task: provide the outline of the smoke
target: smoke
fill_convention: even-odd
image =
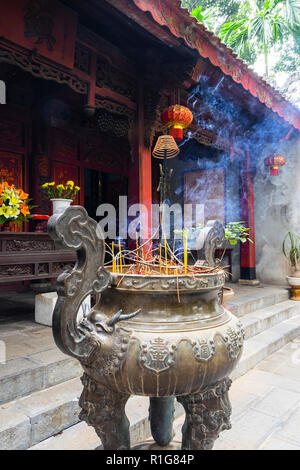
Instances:
[[[216,191],[216,205],[219,197],[218,190],[218,181],[213,172],[203,188],[203,177],[190,188],[185,183],[185,175],[192,172],[224,169],[224,191],[223,202],[226,222],[230,222],[240,220],[240,205],[241,173],[246,153],[249,149],[251,156],[250,169],[254,177],[258,166],[263,164],[264,152],[268,142],[268,147],[278,151],[278,143],[287,131],[281,122],[273,117],[264,105],[241,89],[240,98],[237,94],[237,85],[232,83],[230,79],[222,75],[217,84],[213,86],[209,85],[208,77],[201,77],[199,83],[190,90],[187,99],[187,105],[193,112],[197,130],[202,129],[204,133],[207,131],[208,146],[197,139],[197,133],[190,130],[185,138],[180,144],[180,154],[177,159],[172,160],[167,164],[174,169],[170,199],[171,203],[178,203],[183,204],[188,201],[194,204],[205,204],[205,220],[210,219],[209,212],[214,212],[207,199],[207,194]],[[229,144],[225,151],[219,147],[218,142],[223,140]],[[263,168],[267,179],[269,170]],[[239,153],[234,151],[240,149]],[[210,199],[214,201],[211,194]]]

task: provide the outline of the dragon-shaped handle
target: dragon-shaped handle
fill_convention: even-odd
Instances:
[[[204,263],[212,268],[216,266],[215,253],[216,249],[221,248],[222,245],[225,239],[225,230],[221,222],[217,220],[209,220],[203,230],[201,230],[200,234],[197,240],[198,264]]]
[[[61,274],[58,279],[58,298],[54,312],[53,323],[53,331],[56,344],[63,352],[83,361],[91,355],[96,346],[96,341],[91,341],[91,338],[87,339],[78,326],[77,318],[79,309],[85,298],[94,292],[100,294],[111,285],[111,274],[103,267],[105,251],[104,235],[96,221],[90,218],[84,208],[80,206],[71,206],[67,210],[53,215],[48,222],[48,233],[57,245],[76,250],[77,254],[77,261],[74,268]]]

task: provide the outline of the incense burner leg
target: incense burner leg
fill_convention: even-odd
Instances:
[[[84,389],[80,398],[79,404],[82,409],[80,415],[80,419],[87,422],[88,425],[93,426],[102,443],[104,450],[123,450],[130,449],[130,442],[129,421],[125,413],[125,405],[130,396],[119,393],[107,388],[102,385],[97,383],[85,374],[82,379]]]
[[[178,396],[177,399],[183,406],[186,413],[186,418],[182,430],[182,450],[212,450],[215,440],[219,437],[219,433],[224,430],[229,430],[231,427],[230,421],[231,409],[228,393],[231,383],[230,379],[226,378],[225,380],[199,393],[185,396]]]
[[[149,415],[151,427],[151,432],[154,440],[161,446],[167,446],[172,440],[174,435],[173,433],[174,407],[174,397],[163,398],[150,398],[150,402]]]

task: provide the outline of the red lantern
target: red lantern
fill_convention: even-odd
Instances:
[[[273,176],[277,176],[279,173],[279,169],[280,167],[285,165],[286,161],[285,157],[281,155],[277,154],[272,154],[264,160],[264,163],[266,167],[270,167],[270,175]]]
[[[192,112],[187,108],[183,106],[179,105],[174,105],[164,110],[161,116],[161,120],[163,124],[170,128],[170,135],[172,135],[175,140],[179,141],[183,139],[183,129],[187,128],[193,121],[194,117]]]

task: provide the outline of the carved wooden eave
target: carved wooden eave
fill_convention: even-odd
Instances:
[[[235,154],[236,155],[243,158],[246,156],[245,151],[236,146],[235,144],[227,139],[221,137],[206,129],[197,128],[197,129],[190,131],[186,131],[184,137],[188,139],[193,138],[199,143],[206,146],[211,146],[226,152],[230,154],[231,160]]]
[[[125,72],[132,77],[135,78],[137,74],[136,64],[127,57],[123,55],[119,48],[118,48],[95,33],[87,28],[80,24],[79,24],[77,29],[77,33],[76,42],[84,46],[106,60],[112,65],[115,63]]]
[[[195,18],[189,15],[188,11],[181,8],[181,0],[105,0],[133,20],[163,42],[173,48],[182,46],[182,42],[192,50],[196,50],[201,58],[208,59],[212,65],[221,69],[222,73],[229,76],[260,102],[288,123],[300,131],[300,112],[267,82],[252,70],[229,48],[217,37]],[[160,30],[156,28],[160,25]]]
[[[57,83],[67,85],[77,93],[86,95],[88,91],[88,82],[78,77],[75,73],[71,73],[69,70],[55,64],[33,52],[33,53],[27,50],[9,42],[4,39],[0,39],[0,62],[4,62],[16,66],[29,73],[35,77],[57,82]]]
[[[35,77],[55,82],[59,84],[69,86],[74,92],[88,96],[89,91],[92,78],[90,74],[76,67],[77,63],[72,71],[46,59],[35,52],[31,52],[4,39],[0,39],[0,62],[6,63],[16,66]],[[118,114],[123,114],[127,116],[132,120],[136,110],[136,103],[124,96],[108,88],[95,86],[95,107],[108,109],[112,112]]]
[[[97,95],[96,97],[95,104],[96,109],[104,109],[112,113],[125,116],[130,120],[128,121],[133,121],[135,116],[135,110],[129,108],[124,105],[119,103],[120,102],[115,102],[109,99],[107,99]]]

